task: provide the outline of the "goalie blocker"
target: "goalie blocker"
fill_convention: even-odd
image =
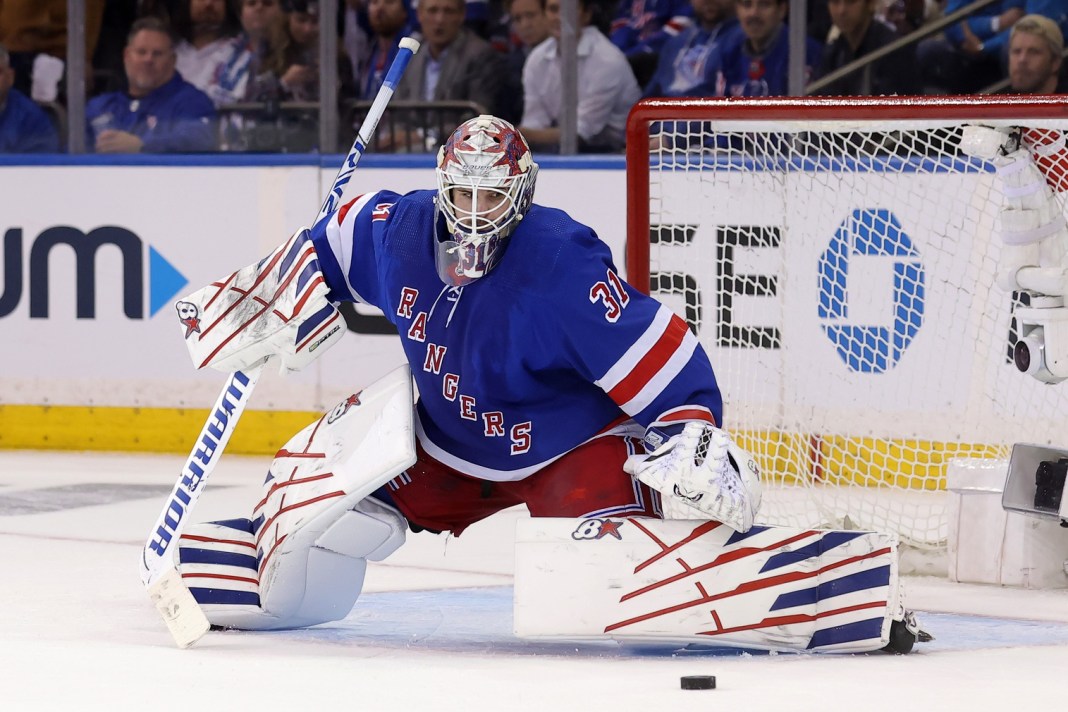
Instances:
[[[340,313],[328,299],[328,292],[308,230],[301,229],[267,257],[201,289],[175,303],[178,319],[190,357],[197,368],[209,367],[226,372],[253,368],[272,358],[277,359],[280,374],[299,371],[339,340],[346,333]]]

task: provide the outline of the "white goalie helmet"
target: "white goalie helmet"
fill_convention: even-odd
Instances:
[[[497,264],[503,255],[507,240],[529,209],[532,202],[538,167],[525,140],[516,128],[507,121],[488,115],[483,115],[460,124],[439,151],[436,168],[438,184],[437,211],[444,219],[445,235],[439,235],[437,241],[437,271],[442,280],[449,285],[462,286],[485,275]]]

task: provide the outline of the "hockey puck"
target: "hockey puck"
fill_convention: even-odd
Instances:
[[[682,690],[691,690],[716,689],[716,680],[715,676],[705,675],[696,675],[694,676],[684,676],[680,678],[680,685]]]

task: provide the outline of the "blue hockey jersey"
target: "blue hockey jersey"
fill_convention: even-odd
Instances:
[[[709,360],[686,324],[657,301],[634,290],[618,277],[607,246],[589,229],[558,210],[534,205],[517,227],[499,264],[487,275],[464,287],[445,286],[435,268],[435,190],[400,195],[386,191],[363,196],[322,220],[311,230],[319,261],[333,300],[359,301],[379,307],[397,327],[418,388],[417,435],[426,452],[460,472],[492,481],[522,480],[584,442],[610,432],[642,432],[644,427],[672,425],[690,420],[721,421],[721,396]]]
[[[134,98],[123,92],[114,92],[100,95],[90,100],[86,106],[87,145],[92,149],[100,132],[106,129],[116,129],[136,134],[143,142],[143,152],[204,152],[215,151],[217,147],[216,111],[214,105],[208,96],[186,81],[176,72],[170,80],[144,97]]]
[[[668,40],[692,24],[693,9],[689,0],[622,0],[619,4],[616,15],[611,24],[608,37],[629,58],[638,54],[649,53],[657,54]]]
[[[710,30],[697,25],[686,28],[681,34],[668,40],[661,52],[655,74],[643,91],[643,97],[724,96],[725,84],[722,61],[723,54],[731,55],[735,51],[733,47],[724,48],[724,41],[737,44],[744,41],[744,35],[736,30],[737,22],[734,18],[729,18]]]
[[[723,40],[725,49],[722,59],[727,96],[782,96],[788,94],[789,28],[783,24],[778,35],[760,56],[751,54],[740,25],[735,26],[733,31],[743,35],[740,41]],[[819,66],[822,53],[822,44],[807,36],[805,42],[805,55],[804,80],[806,84],[814,79]]]

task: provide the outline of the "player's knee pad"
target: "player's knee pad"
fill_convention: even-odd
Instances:
[[[275,563],[267,562],[260,579],[260,604],[264,613],[276,619],[275,628],[301,627],[342,619],[350,612],[362,589],[367,560],[380,561],[402,545],[405,539],[406,521],[398,511],[369,497],[345,512],[313,539],[308,536],[290,536],[280,541],[273,554]]]
[[[380,561],[404,544],[407,522],[397,510],[370,497],[341,512],[328,525],[293,531],[278,540],[269,552],[255,545],[261,534],[250,520],[234,520],[193,525],[179,543],[179,570],[210,621],[215,625],[250,630],[265,630],[303,627],[342,619],[348,614],[362,590],[367,560]]]

